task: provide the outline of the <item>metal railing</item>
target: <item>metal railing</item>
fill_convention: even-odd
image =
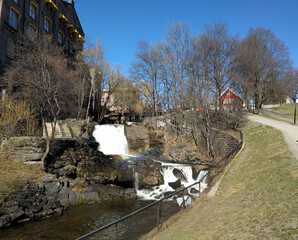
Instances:
[[[161,203],[166,200],[175,196],[182,193],[182,205],[184,210],[186,206],[186,202],[184,196],[187,189],[199,184],[199,193],[201,193],[201,184],[204,179],[208,177],[208,185],[207,189],[211,187],[214,180],[235,155],[239,152],[242,146],[243,142],[243,134],[240,130],[240,137],[241,139],[238,145],[227,154],[213,166],[208,170],[206,174],[202,177],[200,181],[194,183],[186,187],[184,187],[156,201],[125,216],[119,219],[101,227],[78,238],[75,240],[82,240],[87,239],[95,234],[100,232],[113,226],[115,226],[115,235],[118,240],[118,224],[135,215],[141,213],[150,208],[156,205],[157,207],[156,225],[158,230],[161,226],[160,218],[161,214]]]

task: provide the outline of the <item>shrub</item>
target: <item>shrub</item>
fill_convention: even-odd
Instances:
[[[6,138],[21,136],[29,136],[40,135],[41,131],[36,117],[34,113],[25,102],[21,101],[12,101],[7,98],[5,100],[0,102],[0,141]]]

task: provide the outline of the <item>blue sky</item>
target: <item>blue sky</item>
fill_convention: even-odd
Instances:
[[[250,28],[262,27],[267,29],[270,28],[279,39],[284,41],[289,50],[294,67],[298,68],[298,0],[74,0],[76,9],[85,33],[85,38],[91,42],[95,42],[98,36],[102,38],[102,43],[105,49],[106,57],[112,66],[118,63],[123,66],[124,72],[128,73],[129,68],[132,62],[135,61],[135,53],[138,42],[143,40],[148,42],[155,43],[162,40],[165,35],[165,30],[168,24],[177,21],[185,22],[189,25],[192,33],[201,33],[204,29],[204,25],[209,24],[215,21],[228,24],[231,35],[237,34],[241,38],[245,37]]]

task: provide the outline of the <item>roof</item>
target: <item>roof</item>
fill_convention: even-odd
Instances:
[[[228,90],[234,94],[234,95],[240,99],[242,99],[237,95],[239,94],[236,94],[232,88],[229,87],[227,88],[222,92],[221,97],[225,95]]]

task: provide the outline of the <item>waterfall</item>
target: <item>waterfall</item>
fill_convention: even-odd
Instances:
[[[99,146],[98,150],[102,152],[106,155],[120,155],[125,156],[129,153],[127,140],[125,135],[124,132],[124,125],[114,124],[108,124],[106,125],[96,125],[93,134],[94,137],[99,144]]]
[[[138,177],[138,173],[136,172],[134,173],[135,181],[135,188],[137,192],[139,189],[139,184]]]
[[[193,176],[192,167],[188,165],[183,164],[165,163],[161,162],[162,166],[161,172],[163,176],[164,184],[156,186],[151,189],[137,189],[137,194],[139,198],[149,200],[155,200],[164,197],[164,193],[169,192],[174,192],[175,190],[170,185],[170,183],[173,183],[180,179],[181,183],[181,187],[187,187],[201,180],[202,180],[200,184],[197,184],[189,188],[188,189],[188,195],[193,196],[191,197],[196,197],[206,189],[207,185],[207,181],[206,177],[204,177],[207,171],[200,171],[199,175],[194,180]],[[176,170],[176,175],[175,173]]]

